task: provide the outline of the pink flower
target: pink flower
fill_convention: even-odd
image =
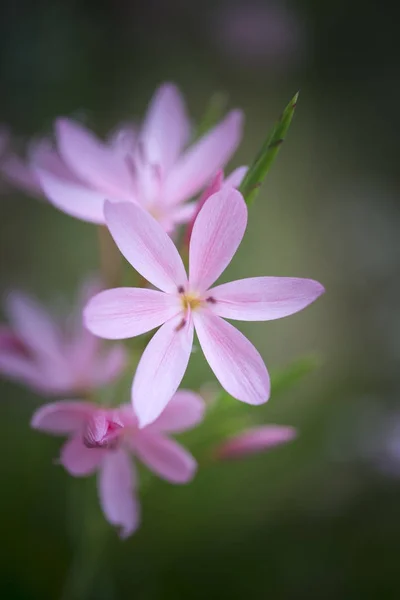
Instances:
[[[142,355],[133,384],[132,397],[141,427],[156,419],[177,389],[186,370],[192,348],[194,328],[207,361],[223,388],[234,397],[244,402],[257,405],[268,400],[270,389],[269,376],[261,356],[245,336],[222,318],[249,321],[261,321],[280,318],[295,313],[313,302],[325,290],[320,283],[308,279],[265,277],[240,280],[210,288],[229,264],[241,241],[247,225],[247,207],[239,191],[227,188],[210,197],[203,206],[194,224],[189,251],[189,277],[187,277],[183,263],[173,242],[152,217],[136,205],[124,203],[106,203],[105,214],[109,230],[121,252],[143,277],[161,290],[128,288],[121,288],[104,291],[90,301],[84,312],[85,323],[91,332],[102,337],[112,339],[128,338],[141,334],[161,325]]]
[[[287,426],[269,425],[267,426],[261,426],[253,427],[241,433],[230,438],[219,446],[216,451],[216,457],[223,460],[238,459],[253,454],[267,451],[279,445],[281,445],[293,440],[298,435],[294,428]]]
[[[43,171],[61,184],[68,186],[82,186],[86,185],[67,165],[49,138],[40,138],[31,142],[27,149],[27,155],[24,159],[8,149],[0,163],[0,170],[4,179],[16,187],[39,198],[45,197],[38,172]],[[108,140],[107,145],[109,151],[119,157],[124,156],[128,143],[131,138],[131,128],[126,126],[116,130]]]
[[[140,507],[136,497],[137,479],[129,455],[133,454],[158,476],[174,484],[183,484],[193,479],[197,466],[193,457],[177,443],[168,437],[168,434],[186,431],[202,421],[204,410],[204,404],[200,396],[189,391],[181,390],[175,394],[169,405],[154,423],[143,429],[138,428],[136,418],[130,405],[124,405],[115,409],[104,409],[90,403],[63,401],[48,404],[40,408],[33,416],[32,427],[56,435],[66,435],[70,437],[61,450],[60,462],[72,476],[83,476],[98,472],[98,488],[101,506],[107,520],[113,525],[120,528],[121,536],[125,538],[132,534],[138,527],[140,518]]]
[[[126,356],[124,348],[120,345],[108,349],[102,348],[98,338],[90,334],[82,324],[81,307],[98,288],[91,286],[83,293],[76,316],[63,326],[56,321],[38,304],[31,297],[15,292],[10,294],[6,300],[6,308],[12,325],[0,327],[0,372],[3,376],[22,382],[27,386],[40,393],[48,395],[83,393],[104,385],[116,378],[126,366]]]
[[[185,151],[190,135],[190,125],[181,95],[175,86],[165,83],[157,91],[150,104],[146,117],[139,133],[125,151],[117,154],[83,127],[67,119],[59,119],[56,124],[56,133],[59,153],[67,166],[83,183],[75,184],[61,179],[44,169],[38,171],[40,180],[47,196],[60,210],[83,220],[96,223],[105,223],[103,208],[105,200],[134,202],[146,209],[170,232],[177,224],[188,222],[195,210],[195,205],[185,203],[201,191],[220,168],[226,164],[236,149],[241,137],[242,114],[238,111],[233,111],[219,124]]]

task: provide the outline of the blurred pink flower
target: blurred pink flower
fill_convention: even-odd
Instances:
[[[236,110],[229,113],[224,120],[186,150],[190,135],[190,125],[181,95],[176,87],[170,84],[164,84],[157,91],[151,102],[141,129],[131,140],[131,146],[125,146],[125,151],[117,153],[80,125],[64,118],[58,119],[55,127],[59,153],[66,165],[83,183],[74,182],[59,178],[53,172],[41,167],[37,171],[42,186],[51,202],[64,212],[86,221],[97,223],[105,223],[103,208],[105,199],[113,201],[127,201],[139,204],[153,215],[162,225],[166,231],[171,232],[176,224],[188,222],[196,209],[195,203],[185,203],[199,193],[221,167],[227,163],[239,144],[242,126],[242,113]]]
[[[136,417],[130,405],[124,405],[115,409],[104,409],[87,402],[60,401],[43,406],[33,416],[32,427],[54,435],[66,435],[70,437],[61,450],[60,462],[72,476],[86,476],[98,470],[98,490],[102,509],[108,521],[113,525],[120,528],[121,537],[126,538],[137,529],[140,519],[140,507],[136,496],[137,480],[129,455],[133,454],[158,476],[174,484],[185,484],[194,477],[197,465],[193,457],[175,441],[169,438],[168,434],[180,433],[193,427],[201,422],[204,414],[204,404],[200,396],[189,391],[182,390],[176,393],[168,406],[154,423],[143,429],[138,428]]]
[[[276,1],[244,0],[239,0],[235,2],[229,1],[218,8],[214,13],[213,26],[213,31],[215,42],[219,49],[232,60],[246,67],[258,67],[267,66],[273,70],[281,70],[293,63],[297,63],[304,54],[304,43],[305,39],[302,22],[294,10],[288,8]]]
[[[88,332],[82,323],[81,309],[93,293],[99,292],[99,287],[86,286],[73,318],[66,322],[63,329],[61,324],[52,318],[48,312],[29,296],[16,292],[10,293],[6,299],[6,308],[11,326],[0,326],[0,374],[6,377],[23,383],[37,392],[48,395],[69,394],[88,392],[95,388],[105,385],[120,375],[126,364],[126,353],[122,345],[116,345],[108,349],[101,347],[100,340]]]
[[[239,459],[248,455],[264,452],[293,440],[298,435],[294,427],[274,425],[253,427],[241,433],[230,438],[221,444],[216,450],[216,457],[223,460]]]
[[[268,400],[270,389],[269,376],[261,356],[245,336],[220,317],[248,321],[262,321],[280,318],[295,313],[313,302],[324,290],[322,285],[310,279],[266,277],[251,278],[228,283],[209,289],[230,263],[243,237],[247,223],[247,207],[240,193],[232,188],[226,188],[210,197],[203,206],[194,224],[189,251],[189,279],[174,243],[150,215],[134,204],[107,202],[105,206],[106,221],[112,236],[123,255],[141,275],[162,291],[139,288],[122,288],[107,290],[92,298],[84,312],[85,323],[91,332],[102,337],[112,339],[128,338],[144,333],[162,325],[145,349],[138,366],[132,389],[132,397],[141,427],[153,421],[162,411],[179,386],[187,367],[193,344],[194,326],[206,359],[223,388],[234,397],[244,402],[257,405]]]

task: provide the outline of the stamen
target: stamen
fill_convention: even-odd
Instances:
[[[210,296],[211,297],[206,298],[206,302],[213,304],[216,304],[217,302],[217,301],[214,297]]]
[[[183,286],[181,285],[182,286],[178,286],[178,292],[179,294],[183,294],[185,291]]]
[[[182,330],[185,326],[187,322],[188,321],[184,318],[183,318],[176,328],[175,331],[178,332]]]

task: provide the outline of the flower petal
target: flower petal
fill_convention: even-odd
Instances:
[[[2,160],[0,166],[0,171],[6,180],[16,187],[21,189],[30,194],[41,197],[43,194],[39,180],[35,173],[29,166],[29,165],[15,154],[8,154]]]
[[[89,222],[100,224],[104,224],[105,220],[103,210],[105,198],[104,194],[78,183],[61,179],[46,171],[41,169],[34,169],[39,181],[45,195],[56,208],[73,217]]]
[[[115,451],[109,452],[105,457],[98,476],[98,488],[101,506],[106,519],[114,526],[120,528],[120,537],[124,539],[128,537],[136,530],[139,525],[140,519],[140,506],[135,494],[136,482],[136,475],[132,464],[126,452],[122,448]]]
[[[31,358],[26,356],[21,352],[16,349],[2,347],[0,350],[0,373],[5,377],[21,382],[37,391],[41,391],[46,392],[46,379],[43,375],[40,369]]]
[[[219,459],[235,459],[269,450],[277,446],[288,442],[294,439],[297,434],[296,429],[288,426],[270,425],[265,426],[260,426],[251,428],[233,437],[222,443],[218,448],[216,454]]]
[[[159,434],[150,435],[146,430],[138,434],[137,440],[135,446],[137,455],[144,464],[152,471],[164,479],[172,483],[179,484],[186,483],[194,477],[197,468],[197,464],[193,456],[175,441],[162,436]]]
[[[197,335],[204,354],[211,368],[224,389],[235,398],[244,402],[255,405],[262,404],[268,400],[270,393],[270,382],[268,373],[260,354],[244,335],[231,325],[213,314],[205,311],[193,315]]]
[[[95,365],[93,375],[93,385],[99,387],[106,385],[114,380],[123,373],[128,363],[128,357],[126,349],[123,345],[119,344],[120,345],[114,345],[106,351],[103,357],[99,357]]]
[[[61,118],[56,121],[56,132],[59,151],[62,157],[70,169],[95,189],[109,197],[121,200],[130,200],[132,183],[128,167],[124,161],[109,147],[81,125],[69,119]]]
[[[40,304],[27,295],[17,292],[11,292],[6,298],[6,308],[13,326],[21,340],[31,350],[45,356],[49,356],[60,353],[62,341],[60,332],[57,325]]]
[[[192,287],[200,291],[206,291],[223,272],[232,259],[243,237],[247,223],[247,208],[242,196],[238,191],[231,188],[227,188],[216,193],[207,200],[201,210],[194,224],[190,242],[189,263],[189,280]]]
[[[187,278],[183,263],[175,246],[172,241],[153,217],[141,208],[131,203],[114,203],[106,202],[105,207],[106,222],[113,238],[123,255],[139,273],[155,286],[166,292],[175,292],[180,285],[186,286]]]
[[[74,175],[63,161],[50,140],[46,138],[41,138],[30,143],[28,150],[28,156],[29,166],[33,172],[36,169],[40,169],[45,171],[60,179],[75,183],[81,183],[79,179]]]
[[[229,176],[227,176],[223,183],[223,187],[231,187],[238,188],[242,182],[248,170],[248,166],[241,166],[232,171]]]
[[[204,136],[183,154],[172,169],[166,181],[165,190],[165,202],[170,203],[179,203],[197,194],[209,181],[216,172],[226,164],[235,151],[240,141],[242,130],[243,114],[236,110],[230,112],[225,119]]]
[[[84,445],[82,435],[77,435],[66,442],[62,448],[59,461],[70,474],[74,476],[83,476],[91,474],[96,471],[108,451],[100,448],[89,448]]]
[[[132,399],[134,409],[139,421],[139,426],[143,427],[154,421],[162,412],[175,393],[182,379],[187,367],[193,343],[193,323],[191,317],[184,324],[181,317],[175,317],[163,325],[156,333],[147,346],[138,365],[132,388]]]
[[[209,291],[210,295],[216,302],[210,305],[213,311],[221,317],[246,321],[263,321],[281,318],[298,312],[316,300],[324,291],[323,285],[311,279],[276,277],[257,277],[234,281],[215,287]]]
[[[85,423],[97,410],[95,405],[88,402],[70,401],[59,401],[44,405],[37,410],[34,414],[31,421],[31,427],[48,433],[57,435],[62,434],[67,434],[82,430]]]
[[[182,309],[178,296],[174,296],[155,290],[140,288],[117,288],[101,292],[91,299],[84,310],[85,325],[93,333],[98,336],[109,339],[121,339],[133,337],[154,329],[179,313]]]
[[[190,133],[190,127],[183,99],[177,87],[168,83],[159,87],[151,101],[142,129],[141,136],[147,160],[154,165],[160,165],[165,173],[174,163],[188,141]]]
[[[196,426],[203,420],[205,411],[205,404],[203,399],[200,395],[188,390],[178,390],[159,417],[146,428],[146,432],[181,433]]]

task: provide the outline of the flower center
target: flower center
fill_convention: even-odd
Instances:
[[[178,287],[178,291],[182,305],[183,311],[186,313],[189,309],[192,311],[198,308],[203,304],[203,300],[197,293],[191,292],[186,292],[182,286]]]

